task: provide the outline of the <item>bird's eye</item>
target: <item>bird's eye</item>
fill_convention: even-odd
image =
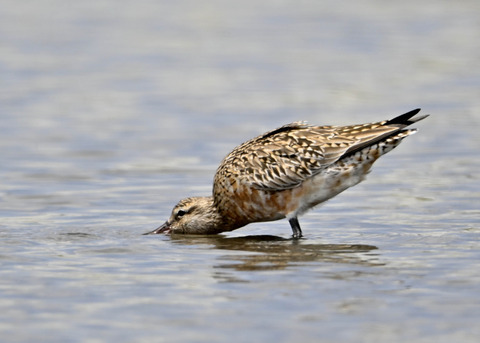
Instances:
[[[177,214],[176,215],[177,218],[179,218],[183,216],[187,213],[185,210],[178,210]]]

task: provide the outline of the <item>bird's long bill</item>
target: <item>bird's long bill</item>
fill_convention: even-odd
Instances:
[[[154,230],[150,232],[144,233],[143,235],[157,234],[164,233],[164,232],[168,233],[170,229],[170,225],[167,221],[159,227]]]

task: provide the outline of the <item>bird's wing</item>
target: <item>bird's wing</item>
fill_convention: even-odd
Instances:
[[[407,120],[419,111],[415,110],[392,120],[365,124],[346,126],[309,126],[302,122],[291,123],[257,137],[237,147],[223,160],[216,173],[216,183],[222,183],[222,179],[227,178],[236,182],[249,185],[255,188],[270,191],[292,189],[346,155],[354,153],[399,131],[417,120]]]

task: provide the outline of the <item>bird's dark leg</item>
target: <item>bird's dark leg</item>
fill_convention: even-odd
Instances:
[[[293,233],[293,238],[297,239],[302,237],[302,231],[299,223],[297,217],[294,217],[288,220],[291,226]]]

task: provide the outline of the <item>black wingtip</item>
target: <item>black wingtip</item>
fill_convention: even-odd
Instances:
[[[428,117],[428,115],[424,115],[414,118],[413,117],[420,112],[421,108],[418,108],[401,115],[394,118],[386,122],[385,125],[399,125],[403,127],[410,125],[427,117]]]

